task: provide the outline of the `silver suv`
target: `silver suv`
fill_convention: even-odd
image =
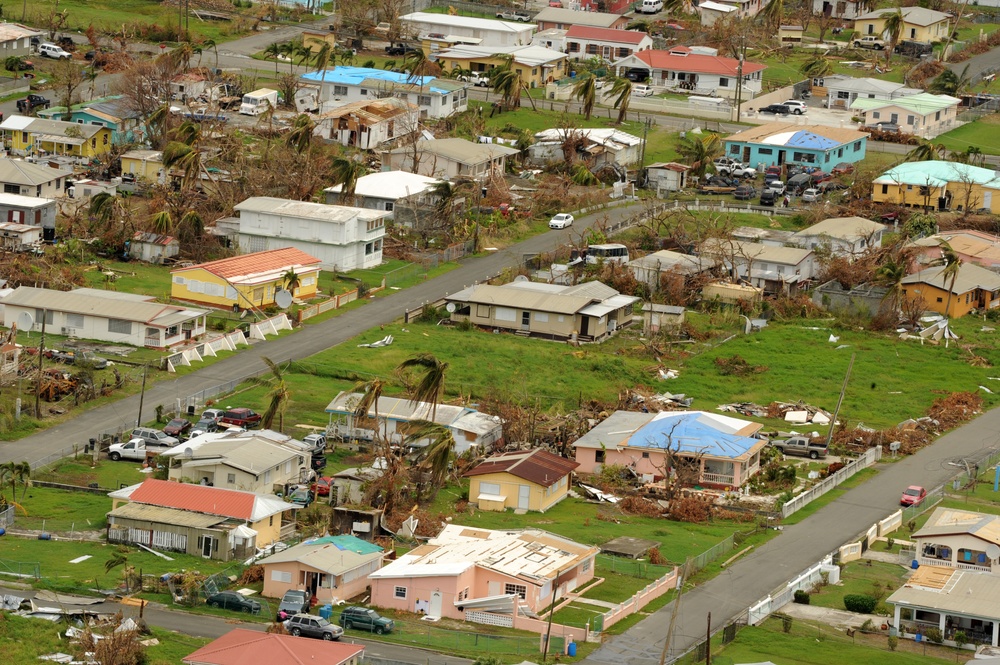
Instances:
[[[344,633],[342,628],[321,617],[307,614],[298,614],[285,621],[285,627],[291,635],[318,638],[328,641],[339,640]]]
[[[151,428],[137,428],[132,431],[131,438],[139,438],[145,441],[147,445],[166,447],[175,446],[180,442],[177,438],[170,436],[159,430]]]

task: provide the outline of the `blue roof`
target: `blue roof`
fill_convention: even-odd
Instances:
[[[332,69],[308,73],[301,76],[302,80],[318,82],[360,86],[366,80],[377,80],[400,85],[407,85],[424,86],[437,93],[446,94],[451,91],[431,86],[432,82],[437,78],[432,76],[412,76],[406,73],[371,68],[359,67],[339,66]]]
[[[825,150],[836,147],[841,143],[808,131],[797,131],[788,140],[785,145],[791,147],[797,147],[809,149]]]
[[[322,545],[331,544],[341,551],[350,551],[362,555],[378,553],[383,552],[382,548],[374,544],[360,539],[351,535],[337,535],[335,536],[326,536],[304,541],[304,544]]]
[[[661,412],[652,421],[636,430],[628,439],[628,448],[656,448],[661,449],[669,447],[680,452],[726,458],[735,458],[741,456],[762,443],[762,440],[737,434],[729,423],[732,419],[703,412]],[[750,421],[738,421],[744,425],[750,425]]]

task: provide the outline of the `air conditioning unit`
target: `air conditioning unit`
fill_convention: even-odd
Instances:
[[[64,335],[69,335],[70,333],[70,329],[66,327],[63,327],[61,330],[61,334]]]

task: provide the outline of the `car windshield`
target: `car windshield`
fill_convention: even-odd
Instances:
[[[916,488],[907,488],[909,489],[905,490],[904,494],[911,496],[917,496],[920,494],[920,490]]]

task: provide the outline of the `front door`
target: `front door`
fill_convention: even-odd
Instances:
[[[530,505],[530,486],[526,485],[519,485],[518,505],[518,509],[528,510]]]
[[[437,618],[441,616],[442,600],[442,594],[438,591],[432,592],[427,617]]]
[[[589,335],[589,316],[581,316],[581,327],[580,334],[584,336]]]
[[[521,318],[521,330],[530,330],[530,311],[522,311]]]
[[[983,208],[991,212],[992,208],[992,191],[984,191],[983,195],[983,199],[982,208]]]
[[[612,58],[613,47],[608,46],[603,46],[603,58],[609,62]]]
[[[745,146],[743,149],[743,153],[742,160],[745,164],[749,164],[750,159],[751,151],[749,146]]]
[[[202,556],[205,558],[210,558],[213,550],[213,546],[215,539],[206,535],[202,540]]]

